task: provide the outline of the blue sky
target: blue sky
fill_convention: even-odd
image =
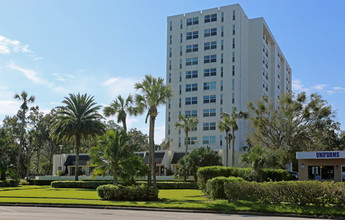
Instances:
[[[36,104],[45,112],[58,105],[68,93],[87,93],[93,95],[99,105],[107,105],[119,94],[126,96],[129,92],[134,94],[133,84],[142,80],[145,74],[151,74],[157,77],[165,77],[166,35],[166,16],[239,3],[249,18],[264,17],[293,71],[293,92],[307,91],[308,93],[317,92],[331,104],[336,113],[338,121],[342,123],[342,130],[345,128],[345,1],[341,0],[324,1],[312,0],[278,0],[242,1],[201,0],[187,1],[177,0],[173,1],[149,0],[145,1],[77,0],[70,1],[64,0],[0,0],[0,121],[7,115],[15,114],[20,104],[13,99],[14,94],[24,90],[36,97]],[[164,127],[165,109],[161,108],[156,124],[156,142],[160,143],[164,136]],[[129,117],[129,127],[136,127],[144,132],[148,132],[148,125],[144,123],[144,117]]]

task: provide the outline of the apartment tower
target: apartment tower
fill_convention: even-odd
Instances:
[[[273,105],[277,106],[281,94],[291,91],[291,69],[277,43],[263,18],[248,19],[239,4],[226,6],[167,17],[167,57],[166,74],[167,84],[173,88],[173,96],[168,102],[166,109],[166,139],[170,140],[170,151],[185,151],[185,131],[174,128],[179,115],[183,115],[198,118],[199,122],[196,128],[189,132],[188,146],[190,150],[203,146],[209,146],[224,156],[225,148],[225,133],[218,130],[218,123],[222,112],[231,113],[236,106],[237,111],[243,110],[247,111],[248,102],[255,103],[266,95]],[[247,137],[251,129],[247,120],[238,120],[239,129],[235,133],[235,149],[237,158],[247,144]],[[229,150],[229,164],[231,164],[231,150]]]

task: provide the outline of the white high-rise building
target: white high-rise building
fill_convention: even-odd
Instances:
[[[225,135],[219,131],[218,124],[222,112],[231,113],[236,106],[237,111],[243,110],[247,111],[248,102],[256,103],[263,96],[267,96],[273,105],[277,105],[280,95],[291,90],[291,69],[277,43],[263,18],[248,19],[239,4],[167,17],[167,64],[166,75],[167,83],[173,88],[173,97],[169,100],[166,110],[166,139],[170,139],[170,151],[185,151],[185,131],[174,128],[180,114],[198,117],[199,121],[196,130],[189,132],[189,150],[204,146],[208,146],[220,152],[225,152]],[[239,129],[235,133],[235,150],[238,155],[247,144],[247,135],[251,129],[248,121],[238,120]],[[231,164],[231,155],[229,155],[229,164]]]

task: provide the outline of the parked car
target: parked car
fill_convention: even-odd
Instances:
[[[293,180],[298,180],[299,179],[298,172],[294,171],[288,171],[289,174],[290,172],[291,177],[292,175]]]

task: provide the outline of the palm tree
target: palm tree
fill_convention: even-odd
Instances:
[[[192,117],[188,116],[186,117],[183,115],[179,115],[178,122],[176,122],[175,127],[177,128],[184,129],[185,133],[185,155],[187,155],[188,149],[188,134],[191,129],[195,128],[195,127],[198,123],[198,119],[196,117]]]
[[[107,171],[113,171],[113,184],[118,186],[118,179],[117,181],[118,172],[120,168],[121,161],[128,158],[131,154],[129,151],[129,147],[128,143],[129,137],[125,131],[119,132],[119,130],[108,130],[107,133],[99,138],[98,146],[92,148],[90,155],[92,164],[97,166],[95,172],[100,173],[104,175]]]
[[[78,180],[79,162],[79,151],[82,138],[93,137],[93,138],[104,133],[105,129],[105,125],[101,122],[102,116],[98,112],[101,106],[97,106],[93,96],[89,96],[86,94],[82,95],[78,93],[77,95],[73,94],[69,94],[69,97],[65,97],[62,103],[66,105],[57,107],[58,110],[52,121],[52,128],[51,133],[54,138],[58,140],[72,141],[73,139],[75,142],[76,164],[75,177],[76,182]]]
[[[25,141],[24,138],[25,131],[26,125],[26,114],[29,109],[28,105],[29,103],[33,103],[35,101],[35,97],[33,96],[28,97],[28,93],[25,91],[23,91],[19,94],[15,94],[14,98],[22,102],[22,103],[18,112],[18,116],[21,121],[20,141],[20,145],[18,145],[18,147],[17,154],[18,152],[17,161],[16,176],[16,180],[18,180],[20,167],[20,163],[21,149],[24,148]]]
[[[222,121],[219,122],[218,127],[222,133],[224,130],[226,134],[225,138],[226,140],[226,166],[228,166],[228,150],[230,142],[230,138],[232,141],[232,165],[234,168],[235,164],[235,131],[238,130],[237,119],[245,119],[248,117],[248,113],[243,111],[237,112],[236,111],[236,107],[235,107],[230,115],[226,113],[222,113]],[[230,129],[232,133],[230,136]]]
[[[107,117],[117,114],[117,123],[118,123],[122,122],[124,130],[127,131],[126,119],[127,115],[127,114],[136,116],[138,113],[137,108],[132,105],[134,101],[133,102],[133,97],[130,95],[128,96],[126,100],[120,95],[119,95],[115,101],[113,101],[109,107],[105,107],[103,113],[104,111],[104,115]]]
[[[140,91],[143,94],[136,94],[136,101],[138,108],[139,112],[142,113],[147,109],[148,112],[146,117],[145,124],[149,116],[150,118],[149,133],[149,145],[150,163],[151,173],[148,179],[150,186],[151,184],[151,175],[153,176],[153,185],[156,189],[155,163],[154,135],[155,120],[158,114],[157,108],[158,106],[166,104],[167,99],[171,98],[172,94],[172,90],[170,86],[164,84],[164,79],[160,78],[155,78],[150,75],[146,75],[144,80],[140,83],[135,83],[135,89]]]

